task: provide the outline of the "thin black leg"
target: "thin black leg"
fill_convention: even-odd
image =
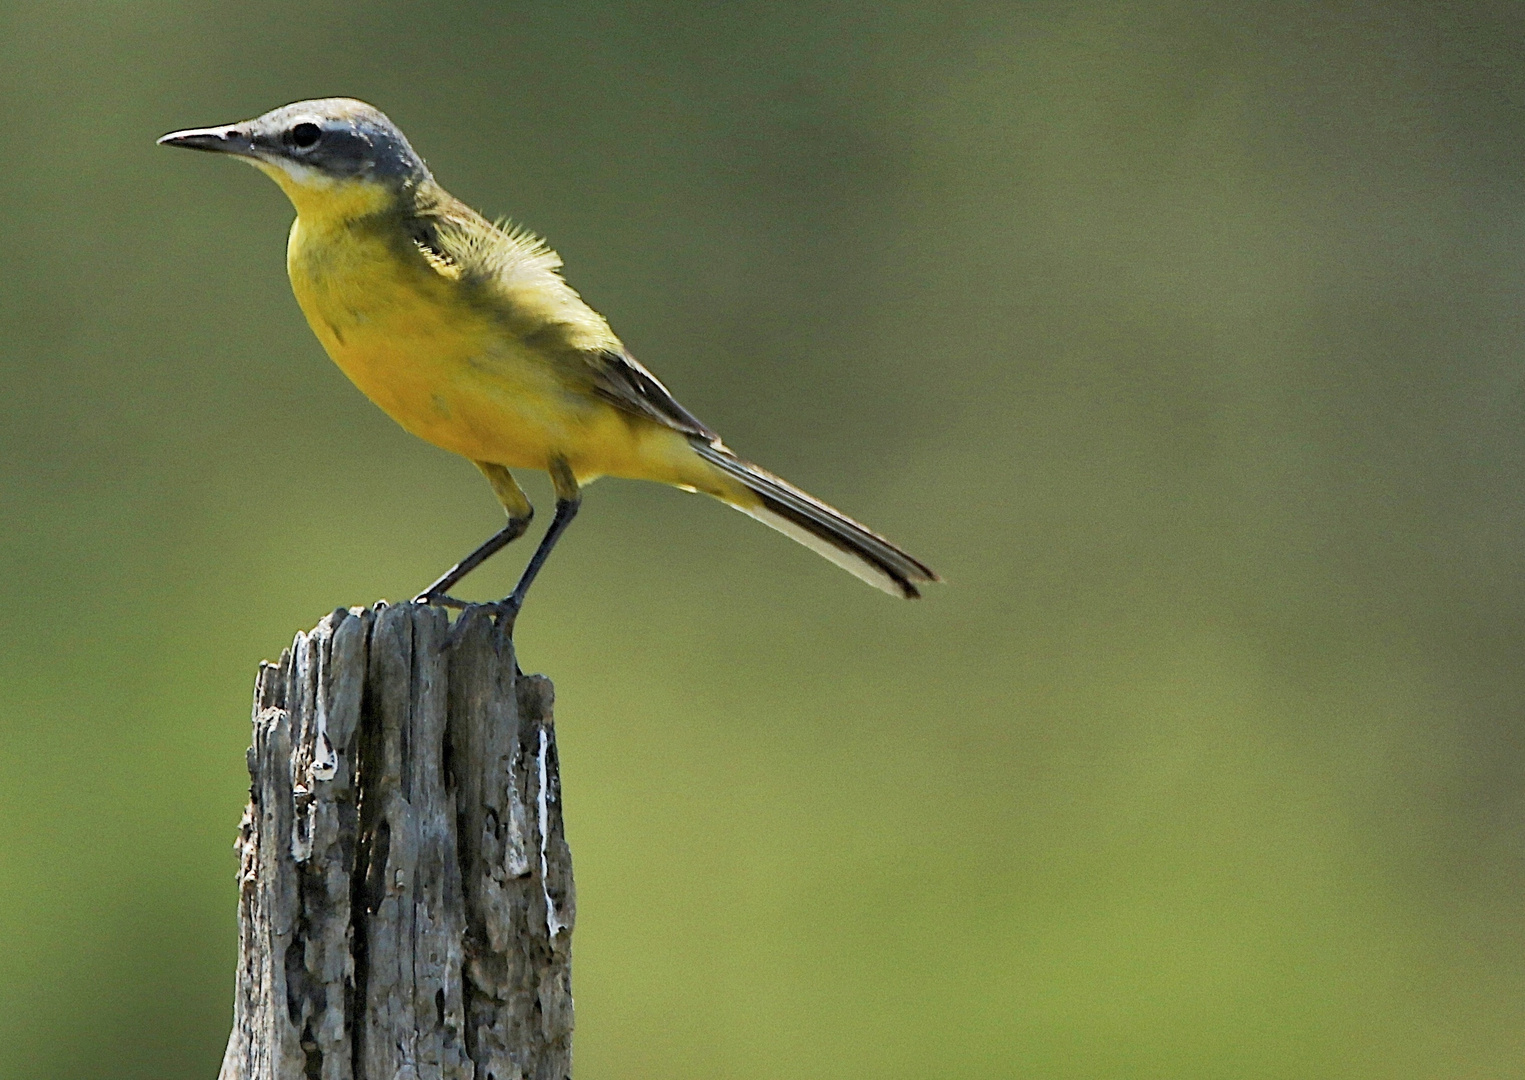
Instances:
[[[558,498],[553,520],[511,594],[500,603],[502,607],[517,614],[531,585],[562,534],[575,516],[580,506],[580,495],[569,498]]]
[[[414,603],[427,604],[435,603],[453,607],[467,607],[465,603],[447,595],[448,591],[464,577],[508,544],[522,535],[528,528],[530,521],[528,517],[510,519],[506,525],[444,574],[414,599]],[[560,514],[560,507],[558,503],[558,518]]]

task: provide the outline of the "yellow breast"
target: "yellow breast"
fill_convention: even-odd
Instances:
[[[668,461],[683,462],[685,477],[691,455],[677,433],[634,418],[588,392],[537,343],[524,340],[498,310],[485,305],[451,275],[380,230],[350,227],[304,211],[293,225],[288,247],[288,269],[296,298],[325,350],[356,386],[406,430],[442,448],[475,460],[519,468],[546,469],[555,457],[567,460],[581,481],[608,474],[685,482],[668,476]]]
[[[366,395],[407,430],[443,448],[470,458],[521,467],[545,467],[559,438],[553,418],[568,411],[554,373],[538,363],[482,309],[468,302],[455,282],[432,269],[421,259],[406,259],[386,237],[358,230],[314,228],[300,216],[294,225],[288,249],[288,268],[296,297],[313,330],[333,360]]]

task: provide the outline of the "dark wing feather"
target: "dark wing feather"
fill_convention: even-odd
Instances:
[[[626,352],[609,350],[584,354],[593,371],[595,392],[617,406],[629,412],[652,419],[686,434],[700,437],[713,443],[720,439],[717,434],[680,404],[657,378]]]

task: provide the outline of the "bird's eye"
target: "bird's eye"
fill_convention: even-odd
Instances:
[[[303,122],[292,127],[288,133],[288,139],[295,148],[304,150],[309,149],[317,144],[321,136],[321,129],[315,124],[308,122]]]

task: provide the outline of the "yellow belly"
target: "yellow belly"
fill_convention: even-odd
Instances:
[[[305,233],[300,218],[292,230],[287,260],[294,292],[311,326],[332,359],[367,396],[408,431],[437,446],[474,460],[521,468],[546,469],[554,458],[566,460],[581,481],[608,474],[689,484],[692,456],[682,435],[618,409],[570,381],[558,366],[505,328],[504,321],[465,296],[459,283],[424,265],[400,261],[383,241],[346,235]]]

